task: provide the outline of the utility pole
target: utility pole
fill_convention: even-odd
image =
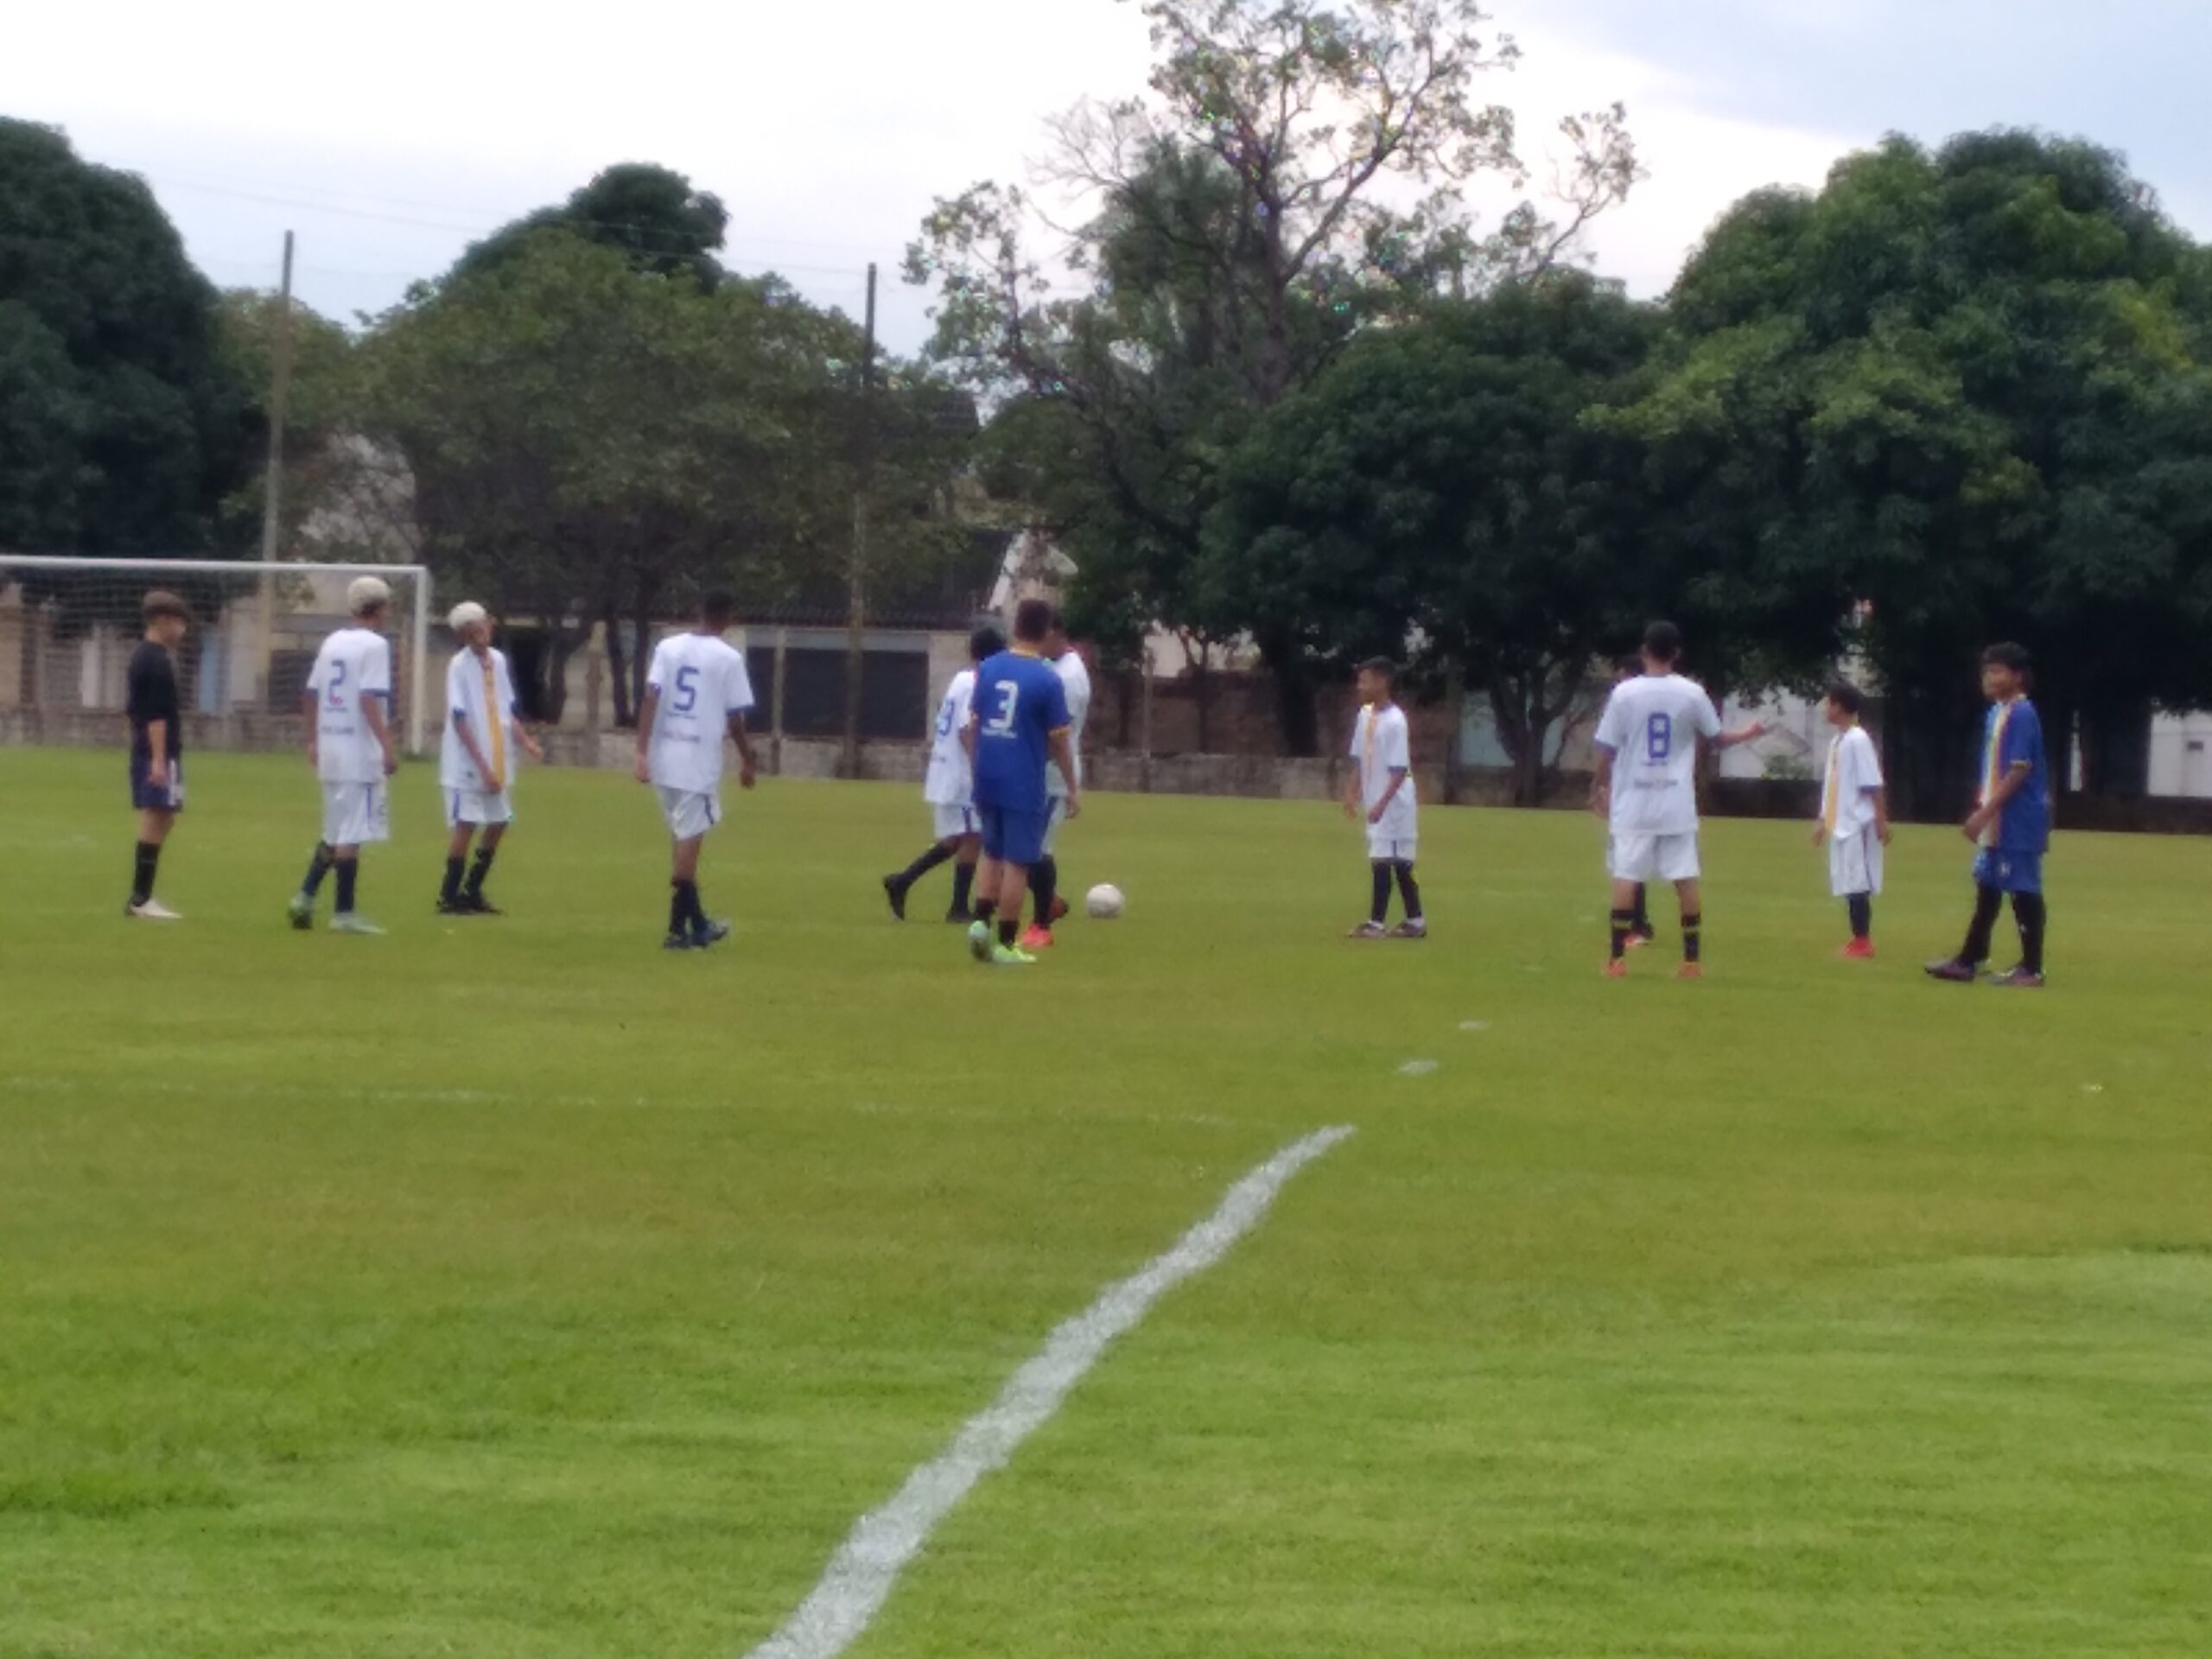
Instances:
[[[289,229],[284,233],[281,283],[274,319],[269,409],[269,446],[265,485],[261,556],[264,563],[274,563],[279,556],[283,487],[283,444],[292,365],[292,301],[295,235]],[[268,705],[277,596],[273,575],[264,569],[259,585],[257,659],[254,666],[255,701],[269,712]]]
[[[876,340],[878,267],[873,261],[867,268],[864,354],[861,362],[856,452],[857,471],[849,575],[849,636],[846,671],[842,771],[849,779],[861,777],[861,699],[864,675],[869,518],[874,460],[874,391]]]

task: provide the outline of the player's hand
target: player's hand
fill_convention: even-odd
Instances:
[[[1590,810],[1594,815],[1603,818],[1608,817],[1610,814],[1610,789],[1597,788],[1592,790],[1589,800]]]
[[[383,751],[382,764],[385,775],[388,777],[394,775],[398,768],[398,758],[394,749],[386,744]]]
[[[1065,816],[1067,819],[1071,820],[1080,816],[1082,810],[1082,801],[1078,791],[1072,791],[1065,797]]]
[[[168,762],[164,760],[151,760],[149,764],[148,781],[149,787],[159,790],[168,787]]]
[[[636,756],[633,767],[633,776],[639,785],[650,784],[650,766],[648,755],[640,753]]]
[[[757,773],[754,762],[749,755],[741,760],[740,781],[741,789],[750,791],[755,787]]]
[[[486,777],[486,785],[488,792],[494,793],[503,792],[507,788],[507,779],[502,775]]]
[[[1969,816],[1962,827],[1962,834],[1971,841],[1980,841],[1994,818],[1987,808],[1978,810]]]
[[[1343,804],[1344,815],[1349,820],[1356,820],[1358,817],[1358,810],[1355,801],[1348,798]]]
[[[1380,824],[1386,814],[1388,804],[1379,804],[1367,813],[1367,823],[1371,826]]]
[[[1886,822],[1883,822],[1876,826],[1877,837],[1881,845],[1887,846],[1891,843],[1893,833],[1891,824]]]
[[[307,757],[311,768],[319,770],[319,748],[315,743],[310,741],[307,750]]]
[[[521,746],[524,752],[531,760],[542,762],[544,759],[544,751],[541,743],[529,734],[525,733],[522,736]]]
[[[1827,836],[1827,829],[1823,825],[1815,827],[1812,833],[1811,841],[1813,846],[1818,848],[1825,844]]]

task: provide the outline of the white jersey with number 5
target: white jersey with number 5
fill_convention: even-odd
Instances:
[[[976,675],[972,669],[963,669],[952,677],[943,697],[932,731],[932,745],[925,778],[925,801],[931,805],[964,808],[972,804],[973,787],[972,766],[963,740],[969,720]]]
[[[1717,738],[1721,729],[1718,712],[1704,688],[1679,675],[1647,675],[1623,682],[1613,690],[1595,734],[1595,742],[1614,753],[1610,826],[1615,837],[1678,836],[1694,833],[1698,827],[1695,776],[1699,740]]]
[[[321,779],[329,783],[381,783],[385,778],[383,751],[364,711],[372,696],[379,700],[387,721],[391,717],[391,655],[389,640],[365,626],[346,626],[328,636],[321,646],[306,684],[315,694],[317,711],[317,770]]]
[[[730,716],[751,709],[754,701],[743,655],[719,637],[690,632],[663,639],[653,652],[647,684],[659,697],[649,751],[650,778],[655,785],[696,793],[709,793],[717,789],[723,772],[725,738]]]

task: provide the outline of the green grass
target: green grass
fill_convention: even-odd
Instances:
[[[2202,842],[2064,837],[2053,857],[2053,990],[2042,995],[1928,986],[1916,969],[1963,925],[1967,849],[1948,831],[1902,836],[1871,968],[1835,963],[1841,914],[1797,826],[1709,825],[1708,981],[1603,982],[1599,826],[1573,816],[1429,812],[1422,827],[1430,944],[1346,945],[1366,885],[1357,833],[1322,806],[1101,797],[1068,838],[1070,878],[1127,887],[1126,921],[1079,925],[1027,976],[976,969],[942,923],[889,924],[874,882],[926,835],[912,791],[777,784],[740,799],[707,853],[707,897],[741,931],[712,957],[664,957],[664,854],[651,799],[614,775],[532,773],[494,887],[509,919],[450,925],[429,914],[442,839],[431,774],[401,774],[396,844],[370,855],[362,899],[389,939],[296,936],[280,914],[313,837],[315,790],[297,762],[203,756],[162,885],[186,925],[136,928],[118,916],[131,836],[117,756],[0,752],[0,1656],[519,1659],[742,1654],[791,1610],[849,1526],[984,1403],[1052,1325],[1173,1241],[1242,1173],[1304,1130],[1357,1125],[1222,1267],[1170,1297],[933,1538],[856,1654],[1228,1659],[1351,1656],[2187,1656],[2212,1652],[2212,957]]]

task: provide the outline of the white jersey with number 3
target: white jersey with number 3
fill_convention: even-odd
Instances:
[[[1699,739],[1716,739],[1721,729],[1718,712],[1705,689],[1681,676],[1643,676],[1619,683],[1611,696],[1595,735],[1596,743],[1614,753],[1610,826],[1615,837],[1661,836],[1694,834],[1699,827],[1695,779]]]
[[[689,632],[664,639],[657,647],[649,670],[648,685],[659,697],[649,751],[650,778],[656,785],[702,795],[717,790],[723,772],[725,740],[730,716],[751,709],[754,701],[743,655],[718,636]]]
[[[976,677],[973,669],[963,669],[952,677],[943,697],[932,731],[932,744],[925,778],[925,801],[934,806],[964,808],[972,804],[973,787],[972,765],[963,741],[972,703]]]

